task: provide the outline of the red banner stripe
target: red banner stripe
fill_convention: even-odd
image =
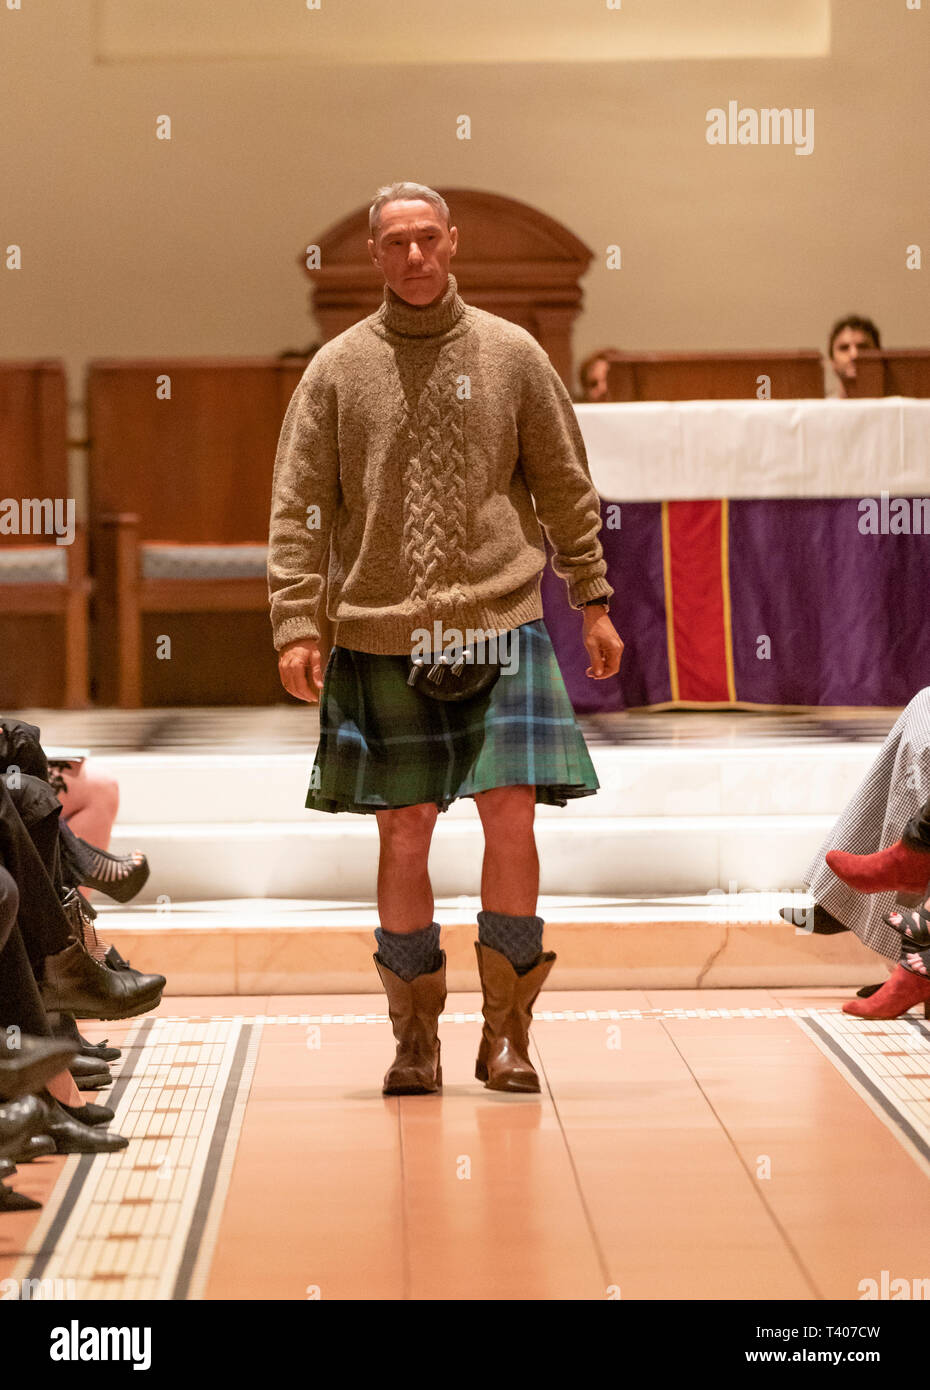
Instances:
[[[727,680],[727,656],[722,566],[722,503],[718,501],[670,501],[668,505],[669,566],[673,619],[674,645],[678,679],[678,698],[683,702],[728,702],[732,699]]]

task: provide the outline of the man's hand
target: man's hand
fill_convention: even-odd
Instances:
[[[614,628],[604,607],[592,605],[583,609],[583,641],[592,663],[585,672],[588,677],[603,679],[617,674],[624,648],[624,644]]]
[[[305,638],[288,644],[280,650],[278,663],[280,677],[284,687],[292,696],[309,703],[318,703],[323,684],[319,643],[313,639]],[[308,670],[312,679],[313,687],[308,679]]]

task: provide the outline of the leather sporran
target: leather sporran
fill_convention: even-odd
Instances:
[[[463,701],[489,692],[500,676],[502,667],[499,661],[477,660],[477,647],[463,648],[443,654],[408,658],[409,668],[407,684],[430,698],[442,701]]]

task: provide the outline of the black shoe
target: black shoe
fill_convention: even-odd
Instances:
[[[53,1038],[34,1037],[4,1027],[0,1032],[0,1096],[5,1100],[13,1100],[36,1091],[47,1081],[65,1069],[78,1051],[68,1042]]]
[[[115,1116],[113,1110],[106,1106],[87,1103],[78,1107],[73,1107],[62,1102],[58,1102],[61,1109],[74,1120],[86,1126],[93,1127],[111,1122]]]
[[[813,919],[811,923],[811,909],[787,907],[779,910],[779,914],[786,922],[800,928],[805,928],[813,934],[833,935],[850,930],[830,914],[820,904],[815,904],[812,910]]]
[[[112,970],[94,960],[79,939],[74,939],[67,949],[45,958],[40,990],[46,1010],[71,1013],[76,1019],[118,1020],[135,1017],[157,1007],[161,999],[162,977],[139,977],[131,973]]]
[[[90,1154],[114,1152],[126,1148],[129,1142],[126,1138],[82,1124],[71,1118],[63,1109],[58,1102],[52,1101],[48,1108],[50,1113],[43,1130],[55,1140],[57,1154]]]
[[[122,1055],[121,1049],[107,1046],[107,1040],[100,1044],[92,1044],[82,1037],[81,1042],[81,1051],[83,1055],[97,1058],[105,1064],[119,1059]]]
[[[4,1105],[0,1107],[0,1157],[10,1157],[34,1134],[44,1131],[48,1111],[42,1100],[36,1096],[30,1095]]]
[[[113,971],[122,972],[127,972],[150,987],[157,987],[163,990],[167,982],[166,977],[156,974],[144,974],[132,968],[128,961],[124,959],[112,943],[108,948],[104,958],[105,965]]]
[[[36,1210],[41,1208],[41,1203],[28,1197],[24,1194],[16,1192],[6,1187],[0,1181],[0,1213]]]
[[[102,893],[120,903],[127,902],[137,894],[148,880],[150,871],[146,856],[140,852],[121,856],[114,855],[91,844],[63,827],[64,850],[69,869],[78,877],[82,885]]]
[[[111,1085],[113,1079],[106,1065],[95,1058],[90,1058],[78,1055],[68,1067],[79,1090],[95,1090]]]
[[[4,1158],[0,1158],[0,1182],[14,1175],[17,1171],[15,1162],[10,1159]]]
[[[49,1014],[49,1023],[56,1038],[74,1042],[78,1051],[85,1056],[93,1056],[104,1062],[110,1062],[119,1059],[122,1054],[120,1049],[107,1046],[107,1040],[99,1044],[92,1044],[80,1034],[74,1017],[67,1013],[58,1012]]]
[[[49,1134],[40,1133],[32,1136],[26,1140],[20,1149],[10,1156],[12,1161],[17,1164],[33,1162],[36,1158],[55,1155],[57,1151],[54,1141]]]

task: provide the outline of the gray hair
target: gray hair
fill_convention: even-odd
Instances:
[[[381,211],[385,204],[394,201],[425,201],[432,205],[439,215],[445,220],[447,227],[452,224],[448,206],[439,193],[429,187],[413,182],[403,181],[379,188],[369,211],[369,232],[372,239],[377,240]]]

